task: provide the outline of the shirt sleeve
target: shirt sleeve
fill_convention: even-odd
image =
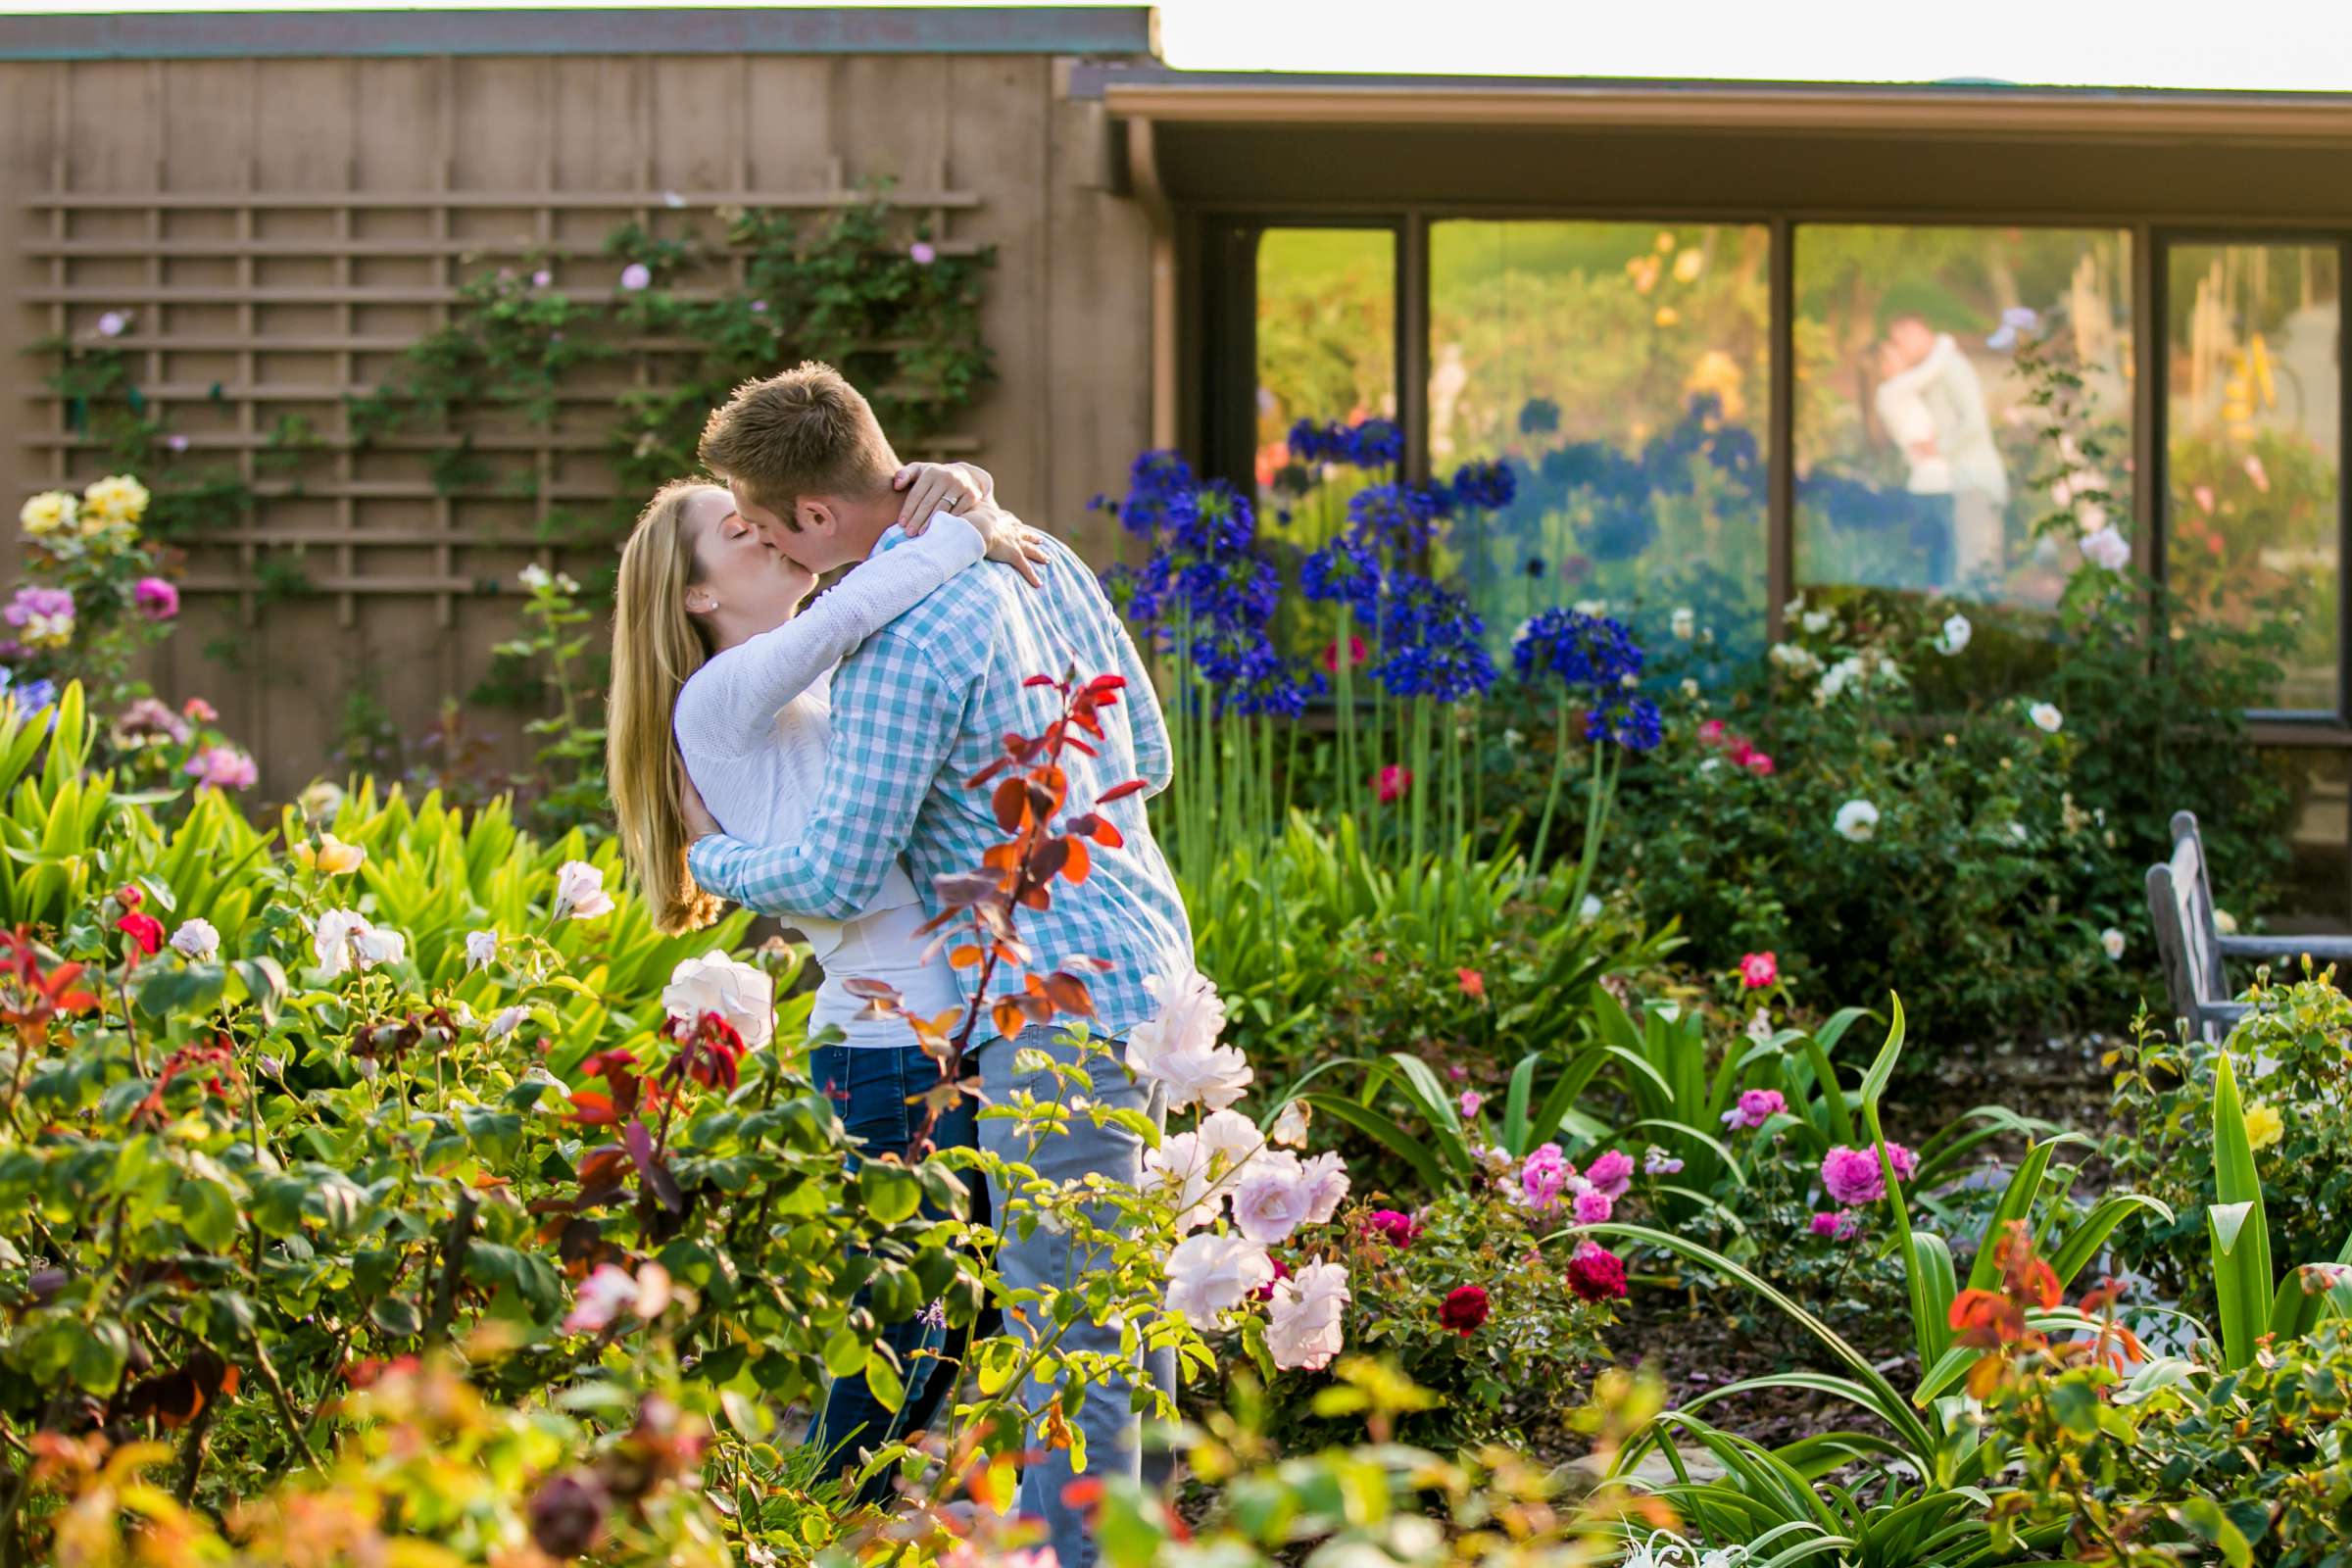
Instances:
[[[864,641],[984,556],[985,542],[964,518],[942,511],[921,537],[908,539],[862,562],[794,618],[715,657],[688,682],[679,700],[675,722],[681,738],[709,755],[737,756],[768,742],[778,709],[815,684]]]
[[[819,800],[795,840],[764,846],[713,835],[698,841],[689,852],[689,867],[700,886],[763,913],[848,919],[869,905],[911,836],[914,820],[962,727],[967,692],[956,686],[929,653],[905,637],[884,631],[844,666],[835,683],[832,737]]]

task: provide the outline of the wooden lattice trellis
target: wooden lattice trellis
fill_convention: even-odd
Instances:
[[[545,525],[551,506],[609,499],[612,482],[597,472],[607,435],[578,421],[468,431],[471,450],[514,458],[531,469],[530,527],[472,526],[460,517],[466,501],[512,505],[514,492],[497,483],[443,489],[420,473],[386,476],[365,470],[344,421],[344,399],[375,390],[371,375],[447,318],[467,270],[536,254],[557,268],[598,257],[602,238],[567,239],[567,217],[685,223],[729,206],[819,211],[874,200],[844,182],[835,158],[829,187],[818,191],[585,191],[557,189],[552,167],[538,190],[401,190],[285,191],[69,191],[61,160],[50,190],[29,200],[24,251],[48,264],[49,281],[22,291],[23,302],[47,309],[52,336],[90,335],[100,313],[128,312],[133,324],[105,343],[130,356],[139,391],[151,405],[212,410],[208,428],[183,434],[185,452],[233,454],[244,483],[263,504],[254,522],[207,530],[205,545],[233,549],[234,562],[201,561],[184,585],[193,592],[236,593],[246,625],[258,617],[256,558],[271,549],[331,550],[332,569],[310,576],[350,626],[358,595],[430,596],[441,627],[452,625],[454,598],[480,591],[486,579],[463,571],[456,552],[473,546],[528,552],[550,564]],[[952,188],[943,166],[929,188],[891,191],[888,206],[927,216],[942,254],[967,254],[978,248],[949,234],[951,216],[979,206],[977,193]],[[313,414],[312,445],[332,472],[276,479],[262,471],[276,423],[270,410]],[[53,399],[53,423],[23,438],[47,452],[56,483],[82,481],[92,437],[70,426],[63,402]],[[393,434],[370,442],[368,451],[417,457],[458,444],[457,435]],[[274,519],[270,502],[296,499],[333,506],[332,521]],[[430,552],[428,569],[371,567],[361,556],[369,550]],[[615,387],[587,380],[558,398],[581,409],[611,403]],[[196,379],[173,371],[190,357],[232,360],[233,374]],[[87,281],[76,270],[105,262],[139,265],[143,276]],[[275,283],[263,271],[300,266],[331,270],[325,282]],[[372,331],[361,313],[408,313],[416,330]],[[619,345],[653,354],[692,352],[682,340],[635,337]],[[295,378],[271,374],[270,364],[301,356],[328,373]],[[922,443],[927,454],[977,451],[973,438],[947,434]],[[362,280],[386,265],[430,275],[389,284]],[[462,217],[475,214],[515,226],[461,233]],[[181,283],[173,274],[181,265],[234,275]],[[715,297],[688,287],[679,299]]]

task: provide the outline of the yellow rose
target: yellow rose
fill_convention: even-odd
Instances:
[[[2258,1103],[2247,1108],[2243,1113],[2244,1128],[2251,1149],[2258,1151],[2278,1143],[2283,1135],[2283,1121],[2279,1111],[2266,1103]]]
[[[1696,249],[1687,249],[1676,257],[1673,269],[1673,276],[1680,282],[1689,283],[1696,279],[1703,270],[1705,263],[1704,253]]]
[[[82,523],[85,532],[96,531],[111,523],[136,524],[142,517],[150,499],[149,491],[134,477],[124,474],[108,476],[90,485],[84,492],[84,512]]]
[[[1659,307],[1654,316],[1654,323],[1660,327],[1669,327],[1678,323],[1680,319],[1679,313],[1674,307]]]
[[[293,847],[292,858],[305,870],[329,875],[346,874],[356,870],[366,858],[365,848],[344,843],[330,833],[322,833],[316,849],[307,841]]]
[[[74,523],[77,506],[75,498],[67,491],[51,491],[35,495],[25,502],[20,512],[20,520],[25,534],[37,538],[47,537]]]

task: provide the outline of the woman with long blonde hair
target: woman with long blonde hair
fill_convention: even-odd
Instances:
[[[829,726],[827,691],[834,666],[873,633],[984,557],[1006,562],[1035,583],[1033,561],[1044,556],[1027,529],[993,504],[989,475],[967,466],[913,465],[898,472],[906,541],[857,565],[804,612],[814,578],[741,518],[726,487],[694,479],[666,483],[647,504],[622,550],[616,590],[607,771],[626,859],[662,931],[677,933],[710,923],[720,904],[688,874],[679,766],[728,834],[757,843],[784,843],[803,825],[823,783]],[[827,1034],[810,1052],[810,1077],[832,1096],[854,1141],[881,1150],[904,1148],[907,1102],[937,1078],[937,1067],[896,1019],[871,1017],[845,986],[851,978],[883,981],[925,1017],[961,1005],[960,990],[943,956],[925,960],[924,910],[906,869],[896,866],[870,905],[851,919],[797,922],[824,975],[812,1003],[810,1028]],[[907,1374],[908,1393],[895,1419],[857,1377],[836,1380],[812,1439],[830,1452],[855,1436],[871,1448],[920,1425],[951,1380],[928,1377],[945,1333],[917,1317],[884,1330]]]

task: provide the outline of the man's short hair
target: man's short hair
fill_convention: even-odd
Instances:
[[[793,513],[802,496],[867,497],[887,488],[900,464],[865,398],[830,366],[808,361],[781,374],[741,384],[726,403],[709,416],[699,443],[700,460],[716,477],[742,486],[751,499],[776,513],[788,527],[798,528]]]

